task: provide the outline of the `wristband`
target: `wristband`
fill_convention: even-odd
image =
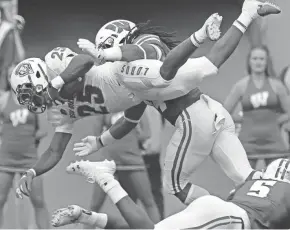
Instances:
[[[36,171],[32,168],[26,171],[28,172],[26,173],[31,172],[35,178],[36,176]]]
[[[58,90],[60,90],[65,83],[61,76],[59,76],[55,77],[55,78],[51,80],[51,83],[52,87]]]
[[[101,135],[99,139],[100,139],[100,143],[104,145],[102,146],[105,146],[111,144],[116,141],[116,140],[111,134],[109,130],[106,131]]]

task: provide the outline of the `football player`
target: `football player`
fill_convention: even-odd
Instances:
[[[206,190],[189,182],[189,178],[192,173],[210,154],[218,162],[229,177],[237,184],[243,182],[253,170],[250,166],[243,148],[235,134],[233,121],[228,113],[220,104],[204,94],[193,84],[190,92],[184,96],[178,97],[180,92],[184,94],[182,87],[189,87],[184,85],[179,76],[194,79],[195,83],[203,78],[216,72],[218,67],[222,64],[234,50],[243,34],[247,25],[254,19],[260,15],[266,15],[280,12],[279,8],[267,3],[263,3],[253,0],[249,0],[245,3],[240,17],[228,31],[224,37],[217,42],[207,57],[200,58],[205,65],[194,65],[196,68],[186,64],[179,70],[169,86],[163,89],[157,89],[138,91],[120,85],[120,81],[114,76],[116,69],[127,69],[128,63],[120,62],[108,63],[91,69],[83,80],[83,84],[78,83],[73,86],[79,89],[71,89],[66,83],[59,93],[66,98],[68,93],[76,96],[68,102],[54,107],[49,111],[57,113],[52,117],[56,126],[56,134],[50,147],[33,169],[29,170],[19,183],[18,193],[29,194],[31,181],[35,175],[40,175],[53,167],[59,160],[70,138],[72,130],[72,122],[84,116],[93,115],[98,113],[115,112],[131,107],[121,119],[99,137],[86,137],[83,142],[75,144],[75,150],[79,156],[84,156],[123,137],[136,125],[146,106],[142,100],[156,100],[153,104],[169,122],[175,125],[176,129],[168,148],[165,161],[165,176],[164,183],[167,190],[174,194],[183,202],[187,204],[198,197],[209,193]],[[30,69],[34,71],[28,71],[20,77],[17,69],[21,68],[21,64],[16,68],[11,80],[12,86],[17,93],[21,102],[34,109],[39,107],[43,108],[47,106],[46,98],[49,78],[39,67],[48,68],[42,63],[30,60]],[[179,57],[184,61],[182,55],[189,56],[188,49],[193,47],[193,40],[189,38],[179,46],[172,50]],[[53,56],[51,52],[46,58],[47,65]],[[157,60],[151,60],[155,67]],[[68,56],[60,53],[58,56],[64,57]],[[174,61],[169,53],[169,61]],[[161,101],[169,97],[173,100]],[[155,69],[155,74],[160,71]],[[60,67],[54,67],[55,71]],[[178,65],[173,65],[175,69]],[[50,62],[58,61],[55,59]]]
[[[164,185],[166,190],[178,197],[183,203],[188,204],[198,197],[208,194],[206,190],[190,183],[189,177],[204,160],[210,155],[221,167],[224,171],[234,182],[237,185],[243,182],[251,174],[252,170],[246,157],[245,151],[239,140],[235,134],[235,126],[228,112],[217,102],[200,92],[198,88],[193,89],[198,80],[199,76],[203,77],[216,73],[219,66],[222,65],[227,58],[234,50],[250,22],[259,16],[263,16],[281,11],[274,5],[253,0],[246,0],[241,14],[224,36],[215,44],[209,54],[204,57],[196,59],[190,59],[183,65],[185,61],[194,49],[192,36],[172,50],[165,59],[163,65],[161,62],[159,67],[164,68],[167,76],[173,79],[169,86],[160,89],[156,85],[149,90],[148,77],[144,76],[138,77],[141,81],[147,83],[147,85],[143,84],[143,89],[139,87],[137,75],[130,72],[139,62],[142,67],[147,66],[149,73],[157,62],[150,60],[144,60],[134,61],[128,64],[124,64],[123,69],[117,74],[122,83],[139,98],[146,100],[152,100],[152,103],[169,122],[177,128],[167,149],[165,160],[164,175]],[[81,156],[92,153],[100,148],[113,142],[114,132],[105,132],[98,138],[90,136],[75,144],[74,150],[76,154]],[[193,87],[188,89],[189,93],[183,96],[186,86]],[[156,72],[150,76],[162,75],[158,68]]]
[[[95,44],[85,39],[79,39],[77,43],[79,47],[86,53],[90,55],[98,62],[98,50],[104,50],[104,58],[114,61],[118,60],[118,55],[121,55],[121,59],[125,61],[131,61],[141,59],[154,59],[163,61],[165,57],[171,49],[175,47],[179,42],[174,40],[174,33],[170,33],[160,30],[160,27],[150,26],[150,22],[136,24],[130,21],[120,19],[118,20],[110,21],[101,28],[98,32],[95,39]],[[117,45],[121,49],[114,53],[114,49],[107,49]]]
[[[225,201],[215,196],[205,196],[198,198],[182,211],[175,214],[154,225],[142,209],[137,206],[128,196],[124,190],[114,178],[115,165],[113,161],[94,162],[82,161],[70,164],[67,168],[67,172],[74,174],[85,175],[91,183],[98,183],[109,196],[119,209],[127,224],[119,221],[107,214],[90,212],[75,205],[70,206],[67,208],[57,210],[53,215],[52,220],[52,225],[57,227],[73,223],[81,223],[86,224],[92,228],[101,228],[118,229],[122,228],[143,229],[211,229],[217,228],[230,229],[290,229],[290,223],[289,217],[290,213],[290,160],[281,158],[274,161],[268,166],[260,179],[254,180],[250,179],[236,189],[234,193]]]

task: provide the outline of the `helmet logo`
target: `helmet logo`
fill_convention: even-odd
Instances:
[[[23,77],[29,75],[29,74],[33,74],[34,72],[30,64],[31,63],[24,63],[20,65],[16,70],[15,74],[18,75],[20,76],[18,77]]]
[[[115,21],[117,22],[112,22],[112,23],[107,25],[105,28],[106,29],[111,30],[115,32],[120,33],[125,30],[129,31],[131,30],[130,25],[127,21]]]

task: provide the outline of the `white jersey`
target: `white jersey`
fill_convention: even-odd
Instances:
[[[74,99],[61,105],[53,105],[52,108],[48,109],[48,119],[55,128],[55,132],[62,132],[71,133],[73,128],[73,123],[82,118],[88,116],[95,116],[103,114],[113,113],[123,111],[135,105],[139,104],[142,101],[131,97],[131,93],[123,86],[122,86],[115,80],[114,75],[115,68],[118,67],[118,63],[107,63],[100,66],[95,66],[85,75],[83,91],[75,94]],[[71,60],[76,54],[67,48],[57,48],[49,52],[45,57],[45,61],[48,67],[58,75],[67,67]]]

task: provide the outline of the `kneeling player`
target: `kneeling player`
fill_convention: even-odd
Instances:
[[[88,176],[89,181],[98,183],[109,196],[116,205],[127,223],[115,220],[110,216],[106,214],[89,212],[75,205],[62,209],[57,210],[53,216],[52,223],[55,227],[73,223],[83,223],[95,228],[121,228],[158,229],[227,229],[290,229],[290,223],[289,217],[290,209],[290,160],[281,158],[276,160],[269,165],[263,174],[261,179],[246,181],[243,185],[239,186],[227,201],[225,201],[215,196],[204,196],[194,201],[186,208],[182,211],[173,215],[154,225],[148,217],[128,196],[113,176],[115,169],[115,165],[113,161],[95,162],[84,161],[76,162],[66,168],[69,173],[84,175]]]

